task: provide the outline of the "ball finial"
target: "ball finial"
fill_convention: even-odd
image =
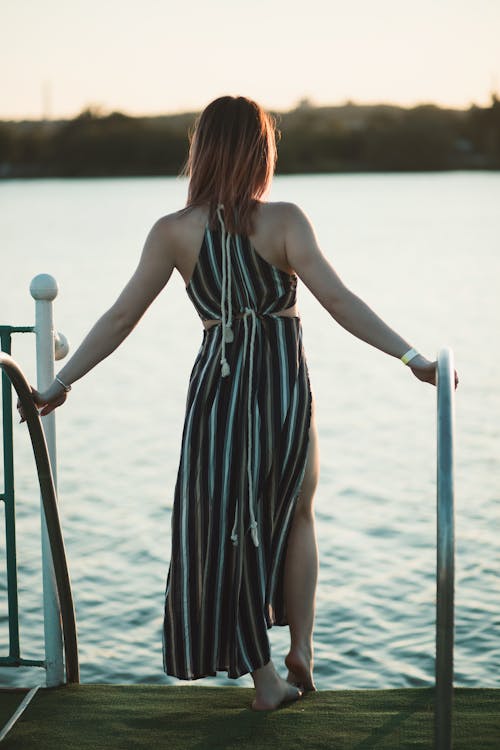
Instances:
[[[30,286],[30,292],[33,298],[37,300],[45,300],[52,301],[58,295],[58,286],[54,277],[48,274],[39,274],[32,279]]]

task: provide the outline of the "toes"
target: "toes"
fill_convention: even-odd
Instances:
[[[301,698],[303,694],[303,690],[298,687],[294,690],[289,690],[276,701],[275,702],[263,701],[257,698],[252,701],[251,706],[252,710],[259,711],[263,711],[274,710],[287,703],[295,702]]]

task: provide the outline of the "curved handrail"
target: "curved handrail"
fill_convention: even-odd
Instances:
[[[45,437],[38,412],[31,396],[31,389],[23,373],[11,356],[0,352],[0,365],[17,392],[27,423],[33,448],[50,545],[60,605],[64,642],[66,678],[68,683],[79,683],[79,670],[76,625],[73,601],[62,533],[58,512],[56,495]]]
[[[436,615],[436,692],[435,737],[437,750],[451,750],[452,720],[454,623],[454,462],[453,458],[454,418],[454,388],[455,384],[453,352],[449,349],[445,348],[438,352],[437,367],[437,592]]]

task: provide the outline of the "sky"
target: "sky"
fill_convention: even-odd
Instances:
[[[134,115],[197,111],[222,94],[240,94],[252,97],[271,110],[286,111],[305,98],[318,105],[346,103],[392,103],[407,106],[428,102],[456,108],[489,104],[492,91],[500,89],[500,0],[292,0],[139,0],[0,0],[0,119],[73,117],[89,106],[106,111],[118,110]]]

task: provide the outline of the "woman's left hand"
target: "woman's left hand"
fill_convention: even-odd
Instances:
[[[47,391],[42,393],[38,392],[35,388],[31,387],[31,394],[34,402],[39,411],[40,416],[45,416],[64,403],[67,397],[67,392],[59,388],[56,381]],[[20,423],[24,422],[26,418],[20,402],[18,399],[17,406],[18,412],[20,416]]]

